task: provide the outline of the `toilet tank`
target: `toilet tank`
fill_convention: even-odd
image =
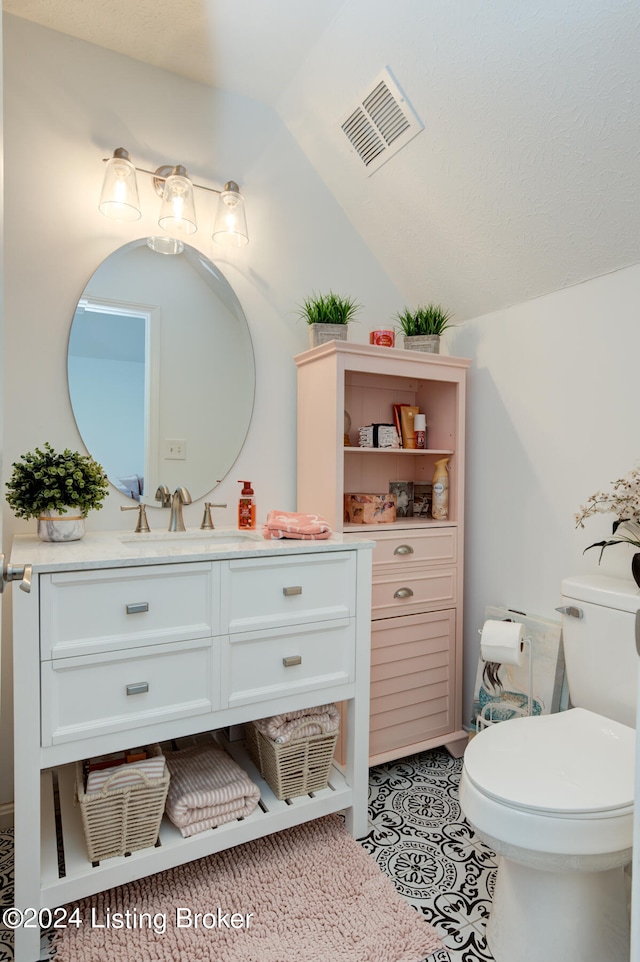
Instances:
[[[636,613],[640,608],[640,592],[634,583],[601,575],[583,575],[562,580],[562,632],[570,701],[573,706],[585,708],[634,728],[636,723],[638,684],[638,656],[635,632]]]

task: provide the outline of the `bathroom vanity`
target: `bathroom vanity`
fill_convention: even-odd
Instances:
[[[208,532],[145,534],[93,533],[75,543],[44,543],[31,536],[16,536],[10,560],[14,570],[25,567],[25,578],[13,591],[15,715],[15,903],[18,908],[51,908],[329,813],[345,810],[349,830],[358,838],[367,830],[369,661],[370,657],[371,542],[335,537],[321,542],[266,541],[259,534],[217,530]],[[211,731],[261,788],[261,803],[250,816],[188,838],[164,818],[157,846],[94,864],[88,861],[74,787],[76,760],[149,743],[183,739]],[[346,765],[333,767],[327,788],[310,795],[279,802],[250,761],[241,741],[228,741],[222,730],[253,719],[333,701],[346,702]],[[16,962],[35,962],[39,957],[39,930],[20,927],[16,932]]]
[[[298,376],[298,511],[321,513],[346,539],[366,537],[376,541],[373,559],[370,765],[374,765],[444,744],[455,756],[461,755],[469,737],[462,727],[462,623],[464,520],[465,391],[469,359],[333,340],[297,356]],[[432,481],[436,460],[450,459],[448,518],[436,521],[430,514],[400,517],[393,523],[355,524],[344,521],[345,493],[387,494],[392,480],[424,485]],[[393,404],[414,405],[426,414],[427,446],[424,450],[358,446],[360,426],[393,423]]]

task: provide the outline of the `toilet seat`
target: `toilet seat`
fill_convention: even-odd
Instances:
[[[574,708],[557,714],[522,718],[490,726],[472,740],[465,753],[465,767],[468,777],[477,789],[490,798],[510,807],[551,817],[570,818],[610,817],[633,811],[635,748],[635,730],[582,708]]]
[[[622,861],[632,844],[635,747],[635,730],[583,709],[578,708],[557,714],[522,718],[496,724],[477,735],[466,748],[460,787],[460,803],[469,823],[501,854],[505,853],[504,845],[513,850],[581,857],[596,857],[609,867],[610,857],[619,852]]]

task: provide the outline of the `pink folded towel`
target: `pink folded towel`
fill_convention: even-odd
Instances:
[[[322,540],[330,537],[332,530],[326,520],[315,514],[309,514],[293,512],[274,511],[268,513],[266,522],[263,526],[263,536],[268,539],[274,539],[289,538],[303,540]]]
[[[267,737],[279,744],[286,744],[291,740],[314,735],[334,732],[339,729],[340,715],[337,707],[333,702],[311,708],[276,715],[254,721],[254,725]]]
[[[256,807],[260,797],[260,790],[243,770],[225,751],[214,745],[207,744],[189,747],[165,754],[171,777],[166,803],[166,814],[186,837],[239,818],[247,817]]]

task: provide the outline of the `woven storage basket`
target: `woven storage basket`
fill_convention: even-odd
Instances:
[[[250,756],[273,791],[277,798],[282,799],[293,797],[324,789],[327,785],[335,748],[339,732],[334,732],[308,736],[292,740],[284,744],[278,744],[264,735],[251,721],[244,726]]]
[[[88,855],[91,861],[97,861],[155,845],[157,840],[169,785],[170,777],[166,763],[163,778],[150,779],[141,771],[142,781],[138,784],[109,788],[108,784],[101,792],[89,794],[85,793],[82,764],[79,760],[76,764],[76,798],[80,808]],[[148,756],[157,756],[163,753],[158,745],[147,746]],[[135,770],[135,762],[130,768]]]

